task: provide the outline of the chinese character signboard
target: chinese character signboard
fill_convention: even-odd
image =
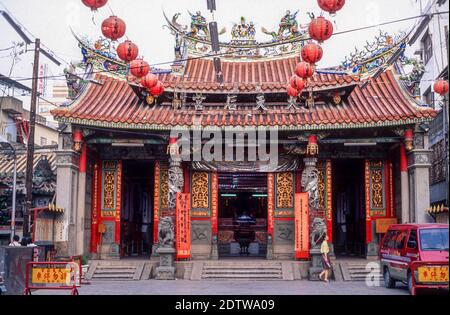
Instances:
[[[295,195],[295,255],[296,259],[309,259],[309,202],[308,193],[299,193]]]
[[[190,235],[191,234],[190,227],[190,194],[177,193],[176,212],[176,259],[190,259],[191,256],[190,251],[191,238]]]
[[[448,266],[441,266],[439,267],[419,267],[418,270],[418,282],[423,283],[448,283],[449,279],[449,270]]]

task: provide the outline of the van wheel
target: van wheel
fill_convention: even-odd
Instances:
[[[388,288],[395,288],[396,282],[391,276],[390,273],[389,268],[386,268],[384,272],[384,277],[385,287]]]
[[[408,275],[407,280],[407,284],[410,295],[413,295],[414,292],[413,291],[412,276],[411,272],[409,272]]]

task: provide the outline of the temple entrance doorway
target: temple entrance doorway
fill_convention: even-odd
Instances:
[[[151,161],[123,161],[122,193],[121,224],[121,236],[120,257],[125,258],[150,256],[152,245],[153,226],[152,222],[153,216],[153,188],[154,166]]]
[[[366,253],[366,223],[365,196],[364,173],[364,161],[360,160],[338,160],[333,162],[333,203],[334,207],[333,212],[334,216],[333,239],[334,251],[337,256],[346,256],[365,257]]]
[[[267,221],[268,217],[267,188],[267,174],[247,173],[224,173],[219,175],[219,193],[218,238],[219,257],[223,258],[228,257],[240,257],[265,258],[267,251]]]

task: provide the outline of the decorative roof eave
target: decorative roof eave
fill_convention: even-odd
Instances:
[[[308,124],[302,125],[289,125],[253,126],[222,126],[222,127],[207,125],[208,126],[201,125],[202,130],[236,130],[248,128],[256,128],[262,130],[272,130],[277,129],[280,131],[307,131],[330,130],[357,129],[395,127],[404,126],[433,121],[433,117],[422,118],[413,118],[394,121],[389,121],[365,123],[353,123],[331,124],[324,124],[312,125]],[[196,130],[199,128],[195,125],[181,125],[145,124],[122,123],[110,122],[104,122],[96,120],[69,118],[59,117],[54,117],[58,122],[90,127],[97,127],[113,129],[125,129],[142,130],[163,131],[167,131],[175,129],[180,130]]]
[[[223,87],[218,84],[216,85],[212,85],[206,89],[204,88],[194,88],[189,85],[198,85],[197,83],[193,84],[189,83],[170,83],[165,82],[165,93],[181,92],[194,94],[199,93],[206,95],[210,94],[213,95],[221,94],[236,93],[235,88],[233,84],[227,84]],[[253,83],[244,83],[237,93],[248,95],[264,93],[262,94],[281,94],[286,95],[286,83],[272,88],[268,91],[257,91],[257,85]],[[323,92],[338,89],[351,89],[361,84],[359,82],[354,81],[348,83],[324,84],[320,86],[313,86],[313,92]],[[128,82],[131,87],[142,88],[140,85],[130,82]],[[303,92],[306,93],[312,90],[309,88]]]

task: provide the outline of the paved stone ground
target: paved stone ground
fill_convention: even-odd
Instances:
[[[367,287],[365,282],[332,282],[328,284],[321,282],[297,281],[189,281],[185,280],[165,281],[150,280],[146,281],[92,281],[90,285],[84,285],[79,291],[80,295],[409,295],[406,285],[398,284],[396,289],[387,289],[382,286],[378,287]],[[33,293],[36,295],[65,295],[69,294],[68,292],[54,291],[41,291]]]

